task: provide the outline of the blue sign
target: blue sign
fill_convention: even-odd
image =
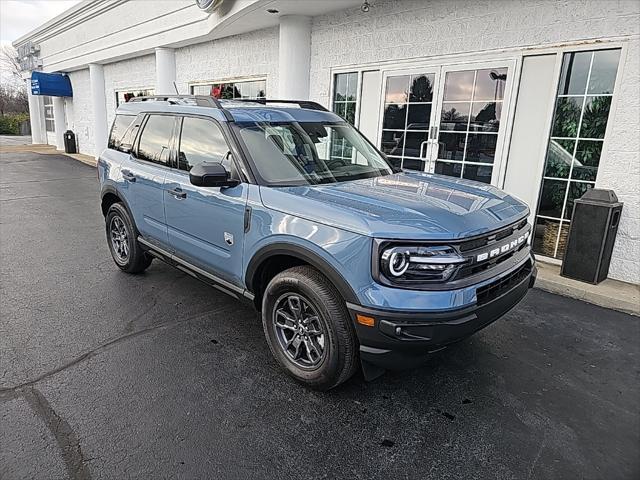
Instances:
[[[33,71],[31,75],[31,90],[33,95],[42,95],[64,97],[73,97],[72,88],[70,80],[68,76],[60,73],[46,73]]]

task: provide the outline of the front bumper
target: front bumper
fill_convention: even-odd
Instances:
[[[476,291],[477,299],[474,305],[460,309],[437,312],[409,312],[374,309],[349,304],[348,307],[354,323],[360,343],[360,354],[363,365],[367,363],[386,369],[400,369],[416,367],[424,363],[429,354],[467,337],[498,319],[519,303],[535,282],[537,270],[532,259],[489,284]],[[362,325],[355,320],[358,314],[375,318],[375,326],[371,327]]]

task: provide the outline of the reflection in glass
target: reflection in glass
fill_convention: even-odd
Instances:
[[[460,178],[462,170],[462,163],[453,163],[440,161],[436,161],[435,168],[435,173],[437,174],[450,176]]]
[[[588,183],[576,182],[570,182],[566,208],[565,207],[564,218],[567,219],[571,219],[572,217],[574,202],[574,200],[580,198],[588,189],[594,186]]]
[[[475,71],[471,70],[472,71],[447,72],[446,74],[443,99],[446,101],[469,101],[472,99],[474,76]]]
[[[620,53],[620,49],[614,50],[603,50],[594,52],[593,63],[589,83],[588,94],[612,94],[616,76]]]
[[[543,179],[541,193],[539,203],[538,214],[544,216],[549,217],[560,218],[562,214],[562,209],[568,182],[564,180],[559,180]]]
[[[410,102],[432,102],[433,92],[434,74],[429,74],[427,75],[417,75],[412,77],[409,99]]]
[[[466,151],[465,162],[472,162],[493,163],[495,157],[497,138],[497,134],[479,134],[469,133],[467,140],[467,147]]]
[[[382,133],[381,148],[382,152],[389,155],[401,156],[403,154],[404,140],[404,132],[392,131],[384,131],[384,129]]]
[[[466,134],[464,133],[440,133],[439,138],[439,144],[438,159],[453,160],[463,160]]]
[[[491,183],[492,171],[492,167],[490,166],[469,164],[464,163],[464,167],[463,178],[477,181],[489,184]]]
[[[356,103],[354,102],[347,102],[346,105],[345,114],[344,118],[348,122],[353,125],[355,124],[355,117]]]
[[[408,104],[407,130],[428,130],[430,122],[431,110],[431,104]]]
[[[390,104],[385,106],[383,121],[383,129],[397,129],[401,130],[405,128],[406,116],[406,104],[401,105],[395,104]]]
[[[407,132],[406,135],[405,145],[404,156],[411,157],[420,157],[423,152],[421,152],[421,148],[423,147],[423,143],[427,141],[427,131],[423,132]]]
[[[587,97],[585,105],[580,133],[580,138],[604,138],[611,102],[611,96],[600,96],[596,97]]]
[[[421,171],[424,171],[425,166],[425,162],[421,160],[408,158],[405,158],[402,163],[402,168]]]
[[[388,103],[403,103],[407,101],[407,93],[409,85],[409,76],[397,76],[393,77],[388,77],[387,80],[385,102]]]
[[[553,126],[552,131],[552,136],[557,137],[576,137],[580,118],[580,114],[582,106],[583,97],[562,97],[557,100]]]
[[[451,130],[466,131],[467,129],[471,104],[469,103],[444,103],[442,107],[440,130]]]
[[[352,102],[356,102],[357,92],[358,75],[356,72],[350,73],[344,75],[347,76],[347,83],[346,100]]]
[[[548,148],[544,175],[545,177],[564,178],[568,178],[571,166],[575,144],[575,140],[551,139]]]
[[[586,91],[587,81],[592,52],[588,51],[586,52],[572,52],[564,54],[559,90],[559,95],[584,95]]]
[[[478,70],[476,76],[476,82],[473,100],[475,101],[488,100],[501,100],[504,96],[504,89],[507,77],[507,68],[502,68],[500,69],[492,69]]]
[[[537,217],[533,235],[533,249],[536,254],[540,254],[552,258],[557,257],[556,252],[556,245],[558,245],[558,254],[562,255],[565,249],[568,232],[568,222],[561,222],[558,220],[551,220]]]
[[[572,172],[572,178],[587,181],[595,181],[599,164],[603,142],[599,141],[579,140]]]
[[[502,106],[502,102],[495,102],[487,103],[481,102],[475,103],[474,101],[472,108],[469,130],[473,131],[496,132],[499,130],[499,124]]]

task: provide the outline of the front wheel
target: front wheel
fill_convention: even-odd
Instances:
[[[352,324],[343,299],[333,285],[317,270],[309,266],[298,266],[277,274],[269,283],[264,294],[262,306],[262,318],[265,334],[270,350],[282,368],[297,381],[317,390],[328,390],[349,379],[357,368],[357,342]]]
[[[152,258],[142,248],[138,242],[136,236],[136,231],[132,221],[127,211],[121,203],[115,203],[109,208],[106,218],[106,227],[107,241],[114,261],[119,268],[128,273],[139,273],[143,271],[151,264]]]

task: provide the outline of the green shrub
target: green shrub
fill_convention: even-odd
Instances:
[[[25,121],[29,120],[29,114],[8,114],[0,116],[0,134],[16,135],[20,135],[20,124]]]

